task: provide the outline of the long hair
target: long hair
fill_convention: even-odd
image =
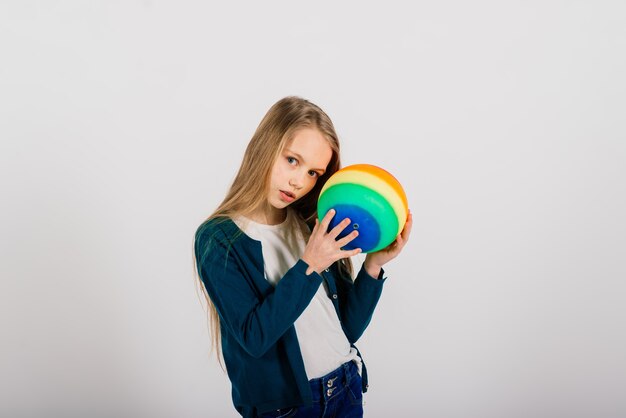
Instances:
[[[332,156],[324,174],[320,176],[312,190],[290,206],[309,227],[313,226],[317,213],[317,203],[321,189],[330,176],[341,168],[339,140],[332,122],[328,115],[318,106],[303,98],[289,95],[275,103],[268,111],[258,126],[247,147],[240,167],[231,186],[224,199],[214,212],[205,221],[217,218],[223,219],[249,215],[265,204],[270,183],[271,171],[275,162],[285,146],[289,143],[300,129],[307,128],[317,129],[328,142],[332,150]],[[210,332],[212,336],[212,349],[217,349],[217,358],[222,365],[221,348],[221,333],[219,315],[198,274],[194,251],[192,251],[196,283],[204,295],[207,305]],[[345,274],[352,275],[352,264],[349,258],[339,261],[339,267]]]

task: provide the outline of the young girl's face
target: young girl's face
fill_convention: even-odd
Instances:
[[[270,188],[267,202],[276,209],[282,209],[306,195],[315,185],[319,177],[323,175],[332,157],[332,150],[327,140],[317,129],[309,128],[304,128],[297,131],[292,140],[285,147],[274,164],[271,175]]]

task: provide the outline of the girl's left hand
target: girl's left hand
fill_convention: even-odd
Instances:
[[[379,276],[382,266],[400,254],[401,251],[408,241],[412,227],[412,213],[409,211],[405,225],[402,231],[398,236],[395,241],[385,248],[373,253],[368,253],[364,262],[364,266],[370,276],[376,278]]]

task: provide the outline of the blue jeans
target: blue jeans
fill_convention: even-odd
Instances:
[[[358,373],[358,369],[354,362],[349,361],[325,376],[309,381],[313,396],[313,405],[282,409],[262,414],[260,418],[344,418],[363,418],[362,395],[362,384],[361,377]]]

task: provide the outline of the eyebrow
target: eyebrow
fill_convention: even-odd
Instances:
[[[304,158],[299,154],[287,148],[285,148],[285,151],[288,153],[292,154],[301,161],[304,162],[306,162]],[[324,169],[319,168],[315,168],[312,170],[322,172],[320,173],[324,174],[326,170]]]

